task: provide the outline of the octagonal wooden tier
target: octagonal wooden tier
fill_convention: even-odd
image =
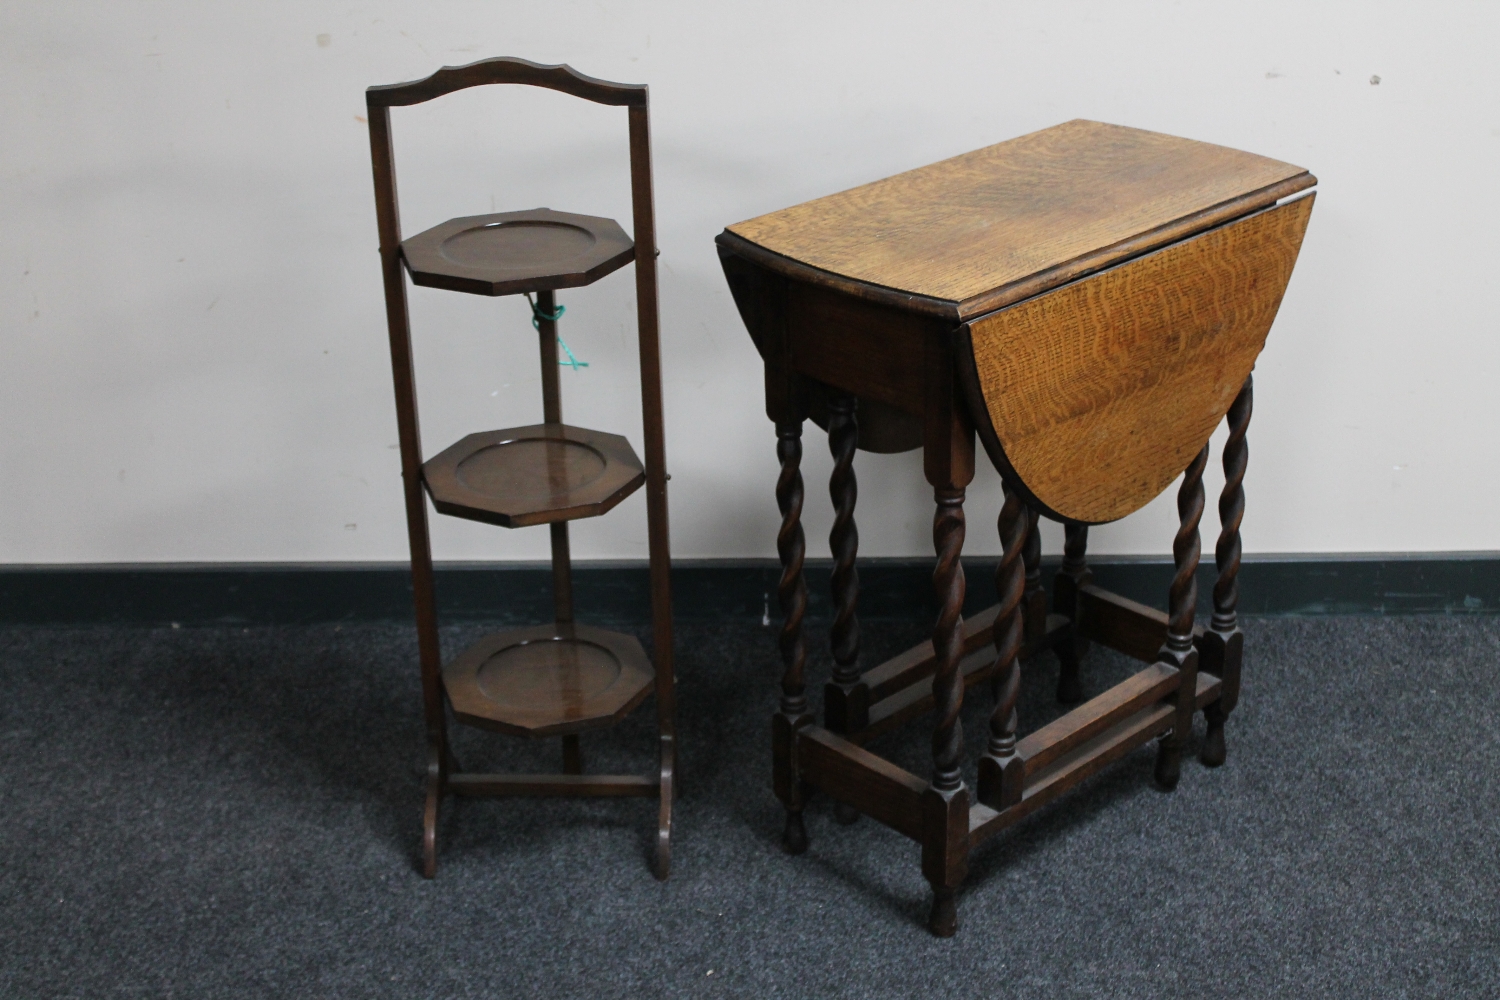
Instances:
[[[558,212],[544,208],[525,211],[456,218],[404,240],[400,247],[414,284],[492,296],[584,286],[632,261],[635,247],[630,237],[611,219]]]
[[[562,424],[541,424],[470,434],[423,464],[423,479],[436,508],[442,513],[507,527],[520,527],[597,516],[611,509],[646,482],[644,468],[625,437]]]
[[[628,713],[644,699],[654,683],[653,670],[640,643],[634,637],[583,625],[556,623],[489,635],[472,645],[443,670],[444,685],[456,716],[467,724],[517,735],[540,737],[562,735],[610,725]]]

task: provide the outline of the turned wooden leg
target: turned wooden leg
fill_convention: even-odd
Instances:
[[[808,842],[803,819],[806,791],[800,776],[795,745],[798,730],[812,721],[807,709],[804,678],[805,654],[802,626],[807,600],[804,572],[805,541],[800,519],[803,503],[803,484],[800,472],[802,420],[777,421],[778,453],[781,469],[776,488],[776,497],[783,521],[776,542],[782,571],[777,594],[784,619],[778,642],[783,665],[782,692],[779,711],[773,721],[774,787],[787,812],[782,847],[790,854],[805,852]]]
[[[1028,506],[1025,541],[1022,551],[1025,575],[1024,580],[1024,596],[1022,602],[1024,649],[1035,650],[1047,633],[1047,600],[1041,572],[1041,543],[1038,512]]]
[[[1081,658],[1087,647],[1087,641],[1080,635],[1078,595],[1081,588],[1089,583],[1092,575],[1086,564],[1088,525],[1065,524],[1065,546],[1062,564],[1054,579],[1054,611],[1069,618],[1069,628],[1057,641],[1055,649],[1059,664],[1057,699],[1063,705],[1077,704],[1083,700],[1079,671]]]
[[[936,719],[932,742],[933,768],[930,784],[924,796],[923,871],[933,888],[934,895],[928,929],[937,936],[951,936],[957,929],[955,894],[967,871],[968,795],[960,770],[963,740],[960,716],[965,685],[959,669],[962,652],[962,608],[966,590],[961,555],[965,532],[963,486],[949,485],[937,487],[933,534],[937,560],[933,579],[940,610],[932,635],[936,665],[932,687]]]
[[[965,533],[963,506],[965,490],[960,487],[939,490],[933,531],[937,560],[933,580],[939,606],[939,615],[932,634],[935,657],[933,688],[936,722],[932,743],[934,765],[931,784],[940,791],[950,791],[963,786],[960,770],[963,737],[960,716],[964,686],[959,670],[962,653],[962,609],[966,588],[961,556]]]
[[[829,443],[834,462],[829,489],[836,515],[830,534],[830,548],[835,561],[831,583],[834,611],[831,638],[833,660],[832,681],[825,693],[825,723],[831,731],[844,734],[868,724],[868,693],[859,676],[860,633],[857,614],[858,574],[856,565],[858,533],[854,518],[858,483],[852,466],[858,440],[857,399],[851,394],[830,388],[827,394]],[[835,820],[846,825],[857,821],[858,811],[844,802],[835,802]]]
[[[1213,593],[1214,610],[1209,629],[1199,642],[1202,669],[1221,678],[1221,696],[1204,708],[1207,728],[1199,759],[1207,766],[1220,766],[1226,758],[1224,723],[1238,701],[1244,635],[1237,624],[1238,576],[1241,560],[1240,529],[1244,512],[1243,481],[1248,462],[1246,435],[1253,405],[1253,376],[1247,378],[1241,391],[1228,411],[1229,434],[1222,457],[1225,479],[1218,506],[1221,526],[1215,553],[1218,574]]]
[[[997,655],[995,681],[996,703],[989,722],[989,736],[985,755],[978,761],[978,800],[998,811],[1021,801],[1024,782],[1024,763],[1015,753],[1017,738],[1017,705],[1020,689],[1020,652],[1023,642],[1023,596],[1026,584],[1023,553],[1033,535],[1031,515],[1015,492],[1008,492],[999,517],[999,530],[1003,553],[995,576],[1000,607],[994,625],[994,641]]]
[[[1196,575],[1200,554],[1199,524],[1204,507],[1202,475],[1209,456],[1206,444],[1186,470],[1178,495],[1179,529],[1174,540],[1173,551],[1176,571],[1170,590],[1167,638],[1157,659],[1179,670],[1174,726],[1159,742],[1155,773],[1157,783],[1167,790],[1174,789],[1180,775],[1181,753],[1190,732],[1195,705],[1199,655],[1193,643],[1193,628],[1197,596]]]

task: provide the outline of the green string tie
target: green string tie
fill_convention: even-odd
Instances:
[[[529,292],[525,294],[526,298],[531,308],[533,327],[539,331],[540,322],[544,320],[555,322],[563,316],[566,310],[565,306],[558,305],[553,313],[549,314],[539,308]],[[579,361],[559,334],[556,339],[559,345],[567,355],[568,360],[557,362],[562,367],[569,367],[575,371],[582,367],[588,367],[589,363]]]

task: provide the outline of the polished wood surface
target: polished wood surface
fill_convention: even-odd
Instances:
[[[443,67],[423,80],[370,87],[366,91],[367,106],[385,108],[423,103],[452,92],[477,86],[497,84],[522,84],[560,91],[600,104],[644,107],[647,101],[647,86],[639,84],[621,84],[590,77],[564,64],[546,65],[515,57],[495,57],[456,67]]]
[[[900,314],[817,286],[793,284],[787,289],[787,342],[792,366],[816,381],[845,390],[852,383],[862,387],[859,397],[875,400],[908,414],[923,414],[929,374],[923,352],[925,340],[939,334],[940,325],[923,317]]]
[[[1033,776],[1122,720],[1169,697],[1177,688],[1178,672],[1167,664],[1156,663],[1075,709],[1034,731],[1018,743],[1015,754],[1023,760],[1025,775]]]
[[[467,724],[522,736],[539,737],[576,733],[613,724],[641,702],[650,691],[653,680],[651,664],[635,637],[578,624],[554,623],[489,635],[473,644],[443,669],[444,684],[456,717]]]
[[[727,233],[797,265],[864,285],[953,306],[942,314],[968,318],[1028,295],[1266,205],[1316,182],[1304,168],[1223,147],[1104,123],[1076,120],[869,184],[728,226]]]
[[[1028,781],[1021,801],[1000,811],[979,803],[969,813],[969,831],[971,848],[1042,807],[1136,749],[1148,743],[1170,728],[1173,712],[1171,705],[1156,704],[1127,719],[1082,745]]]
[[[510,528],[597,516],[607,512],[646,482],[644,468],[623,436],[560,424],[543,424],[470,434],[423,464],[423,476],[434,505],[442,513]]]
[[[798,734],[799,758],[806,762],[808,771],[817,787],[834,798],[917,840],[922,838],[922,823],[918,805],[928,783],[827,730],[816,727],[803,727]]]
[[[846,734],[851,741],[862,744],[907,722],[925,715],[933,709],[932,681],[916,676],[877,700],[871,700],[858,725]],[[958,668],[964,685],[968,688],[993,678],[999,665],[994,645],[988,641],[977,649],[965,652]],[[1048,615],[1047,630],[1034,647],[1022,649],[1023,659],[1049,648],[1067,623],[1060,615]],[[909,657],[923,648],[917,647],[880,666],[898,662],[909,662]],[[966,631],[970,619],[965,619],[965,643],[971,634]],[[993,636],[987,627],[983,633],[987,641]],[[929,657],[932,652],[929,644],[924,644]],[[878,667],[866,672],[866,679],[875,671]],[[998,609],[992,608],[988,611],[993,621],[993,613]]]
[[[996,810],[980,803],[970,811],[970,848],[1024,818],[1132,751],[1171,730],[1176,708],[1169,700],[1155,703],[1126,718],[1074,748],[1027,778],[1027,786],[1020,802],[1003,810]],[[1200,708],[1219,697],[1220,681],[1216,678],[1200,674],[1196,679],[1196,703]]]
[[[972,348],[971,396],[981,435],[996,464],[1013,475],[1052,517],[1090,523],[1113,521],[1138,509],[1160,494],[1181,472],[1223,418],[1262,349],[1295,264],[1314,200],[1310,195],[1200,235],[966,324]]]
[[[922,445],[922,425],[919,417],[873,398],[854,397],[859,413],[856,450],[885,454],[899,453],[919,449]],[[821,383],[814,383],[809,387],[808,416],[817,426],[826,431],[831,427],[827,393]]]
[[[541,209],[455,218],[409,238],[400,246],[414,284],[492,296],[585,286],[630,262],[634,256],[634,243],[614,220]]]
[[[929,639],[864,672],[862,676],[873,700],[879,700],[909,687],[916,681],[931,676],[934,670],[935,652]],[[965,618],[962,623],[962,652],[966,657],[993,645],[993,627],[1001,606],[997,605]]]
[[[1144,662],[1154,662],[1166,638],[1168,625],[1166,613],[1105,590],[1090,583],[1077,588],[1073,617],[1078,636],[1085,640],[1094,639],[1105,643],[1111,648]]]

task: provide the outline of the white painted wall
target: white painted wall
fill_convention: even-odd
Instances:
[[[516,54],[652,87],[675,554],[682,558],[772,555],[774,442],[761,406],[758,364],[720,275],[711,239],[726,224],[1079,116],[1231,145],[1312,168],[1323,184],[1301,260],[1258,370],[1245,548],[1253,553],[1500,549],[1494,433],[1500,422],[1495,267],[1500,264],[1500,93],[1495,81],[1500,5],[1489,3],[903,3],[485,2],[13,3],[0,6],[0,562],[400,560],[405,546],[362,90],[490,55]],[[458,215],[541,205],[629,220],[624,112],[517,87],[469,92],[394,116],[407,233]],[[541,411],[533,338],[523,303],[418,289],[411,295],[428,454],[469,431],[533,422]],[[629,271],[566,294],[565,335],[589,369],[562,373],[569,421],[640,437]],[[926,554],[931,506],[916,455],[860,457],[863,553]],[[546,555],[546,534],[436,519],[439,559],[535,559]],[[638,494],[611,516],[575,526],[575,554],[586,559],[644,557],[644,502]],[[1094,535],[1097,552],[1166,553],[1175,519],[1170,498]],[[987,469],[971,490],[969,552],[993,552],[999,483]],[[825,449],[810,437],[808,526],[814,554],[826,554]]]

